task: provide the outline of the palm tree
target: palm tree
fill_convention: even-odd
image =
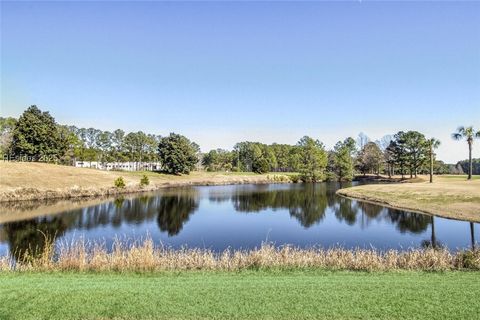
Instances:
[[[439,147],[440,145],[440,141],[434,138],[431,138],[427,140],[427,144],[429,148],[430,164],[430,183],[433,183],[433,175],[434,157],[435,155],[433,151]]]
[[[452,134],[452,138],[455,140],[460,140],[463,138],[467,141],[469,148],[469,167],[468,180],[472,179],[472,150],[473,140],[476,138],[480,138],[480,131],[476,132],[472,126],[468,127],[464,127],[462,126],[457,129],[457,132],[456,132]]]

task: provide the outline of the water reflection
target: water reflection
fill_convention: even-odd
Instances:
[[[341,185],[324,183],[320,184],[277,185],[256,185],[182,188],[166,190],[157,193],[128,198],[120,197],[91,205],[64,211],[59,214],[9,222],[0,225],[0,254],[3,245],[17,259],[22,259],[27,249],[35,256],[44,251],[46,239],[54,237],[61,238],[72,233],[84,235],[86,239],[112,238],[119,234],[135,230],[137,236],[144,236],[145,230],[153,231],[155,240],[173,239],[176,243],[194,246],[206,239],[210,239],[215,248],[240,247],[259,245],[260,237],[273,228],[278,244],[291,243],[302,246],[319,244],[325,246],[340,242],[352,247],[371,245],[399,248],[408,241],[419,247],[437,247],[446,246],[454,248],[464,244],[464,237],[468,234],[468,245],[475,247],[475,224],[442,219],[420,214],[393,209],[336,196],[335,192]],[[442,242],[437,238],[436,222],[443,228],[452,225],[469,227],[469,231],[458,234],[451,232],[441,234],[445,238]],[[28,203],[28,210],[36,210],[32,203]],[[188,232],[184,233],[184,226],[189,225]],[[210,229],[209,224],[215,224],[216,229]],[[285,214],[294,219],[285,219]]]
[[[240,212],[253,213],[260,212],[269,209],[275,210],[286,209],[292,217],[296,218],[303,227],[307,228],[321,221],[325,215],[326,210],[328,206],[327,201],[325,184],[306,184],[301,188],[297,188],[281,190],[269,190],[268,188],[259,192],[238,192],[233,194],[230,199],[236,211]]]
[[[41,218],[24,221],[13,222],[3,225],[2,230],[10,248],[12,256],[18,261],[25,261],[29,259],[37,257],[43,253],[48,242],[52,241],[54,238],[62,236],[68,227],[63,219],[59,217],[45,217]]]
[[[432,216],[431,219],[431,235],[430,239],[422,241],[421,246],[424,248],[442,248],[443,246],[443,244],[437,240],[435,232],[435,217]]]
[[[475,240],[474,223],[471,222],[469,223],[470,227],[471,242],[471,246],[472,250],[475,250],[475,244],[476,244]]]
[[[174,195],[166,195],[160,198],[158,209],[158,213],[157,222],[160,230],[168,233],[169,236],[177,235],[182,229],[183,225],[188,221],[190,215],[194,213],[199,208],[199,200],[194,190],[185,191],[185,190]]]

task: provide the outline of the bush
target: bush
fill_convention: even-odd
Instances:
[[[115,178],[114,185],[117,188],[125,188],[126,184],[124,178],[120,176],[116,180]]]
[[[150,182],[148,177],[147,175],[143,175],[141,179],[140,180],[140,185],[141,187],[148,186]]]
[[[321,182],[325,180],[325,174],[319,171],[315,171],[311,172],[303,171],[300,176],[300,180],[304,182]]]
[[[457,254],[457,264],[459,268],[463,268],[475,270],[480,270],[480,250],[474,250],[470,251],[463,251]]]
[[[297,174],[293,175],[290,175],[289,177],[292,183],[297,183],[301,181],[299,180],[301,180],[299,175]]]
[[[259,159],[259,160],[252,164],[252,171],[259,174],[263,174],[269,172],[270,168],[268,160],[264,158]]]
[[[279,183],[283,183],[290,182],[290,177],[286,175],[272,175],[274,176],[267,175],[267,179]]]

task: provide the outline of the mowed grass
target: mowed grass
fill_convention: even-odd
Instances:
[[[444,175],[437,177],[441,180],[452,180],[463,181],[467,180],[467,175]],[[472,175],[472,180],[480,180],[480,175]],[[437,178],[436,176],[435,178]]]
[[[374,319],[477,319],[480,312],[480,277],[478,272],[448,272],[444,273],[406,272],[377,272],[371,273],[339,271],[335,272],[318,270],[302,271],[269,271],[150,273],[143,274],[87,273],[22,273],[12,272],[0,273],[0,318],[5,319]]]
[[[396,208],[423,212],[444,217],[480,222],[480,180],[478,176],[474,176],[473,180],[467,181],[466,176],[450,176],[435,176],[433,184],[428,182],[428,177],[424,176],[421,182],[413,183],[402,183],[382,184],[364,185],[338,190],[338,194],[354,198],[385,204]]]

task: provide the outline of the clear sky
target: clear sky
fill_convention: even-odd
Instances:
[[[338,140],[364,132],[373,139],[401,130],[418,130],[444,142],[438,152],[440,159],[451,162],[467,158],[467,144],[451,141],[450,134],[458,125],[473,125],[480,129],[480,2],[374,2],[134,2],[3,2],[1,8],[1,116],[18,116],[27,106],[34,104],[51,112],[59,123],[110,130],[143,131],[156,134],[181,133],[200,144],[203,151],[218,147],[231,149],[235,142],[247,140],[265,142],[294,143],[305,134],[318,138],[330,148]],[[480,139],[473,154],[480,158]]]

